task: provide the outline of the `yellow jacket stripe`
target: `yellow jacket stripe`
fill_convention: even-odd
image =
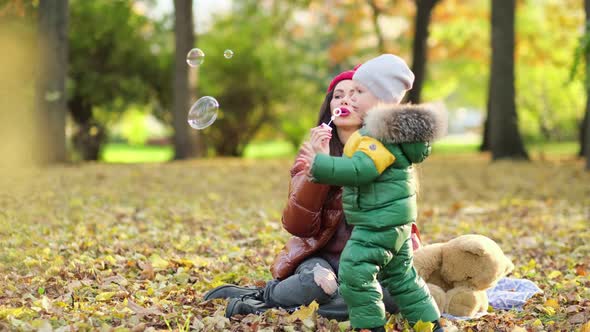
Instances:
[[[379,174],[381,174],[384,170],[395,162],[395,156],[377,139],[367,136],[362,136],[359,131],[355,131],[348,140],[344,148],[344,155],[351,157],[356,152],[360,151],[367,155],[373,162]]]

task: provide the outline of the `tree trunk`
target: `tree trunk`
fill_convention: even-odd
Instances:
[[[90,161],[99,159],[101,148],[107,137],[105,128],[93,118],[93,106],[85,102],[84,99],[77,96],[72,96],[68,102],[68,108],[72,117],[78,128],[77,129],[72,138],[72,144],[82,160]]]
[[[580,149],[578,155],[580,157],[584,157],[590,149],[587,143],[586,136],[588,136],[587,131],[588,123],[590,123],[590,106],[587,101],[585,114],[580,125],[579,139],[580,145]],[[587,95],[587,99],[590,99],[590,90],[587,86],[586,91]],[[585,75],[589,75],[588,71]]]
[[[586,106],[587,112],[586,110],[585,131],[585,141],[583,142],[585,146],[586,169],[586,170],[590,171],[590,117],[588,114],[590,107],[590,97],[587,101]],[[590,92],[586,92],[589,93],[590,95]],[[588,71],[587,74],[588,76]]]
[[[68,40],[67,36],[68,22],[68,0],[40,0],[38,14],[39,54],[40,73],[37,84],[37,97],[39,126],[38,130],[40,149],[39,160],[44,163],[66,162],[65,124],[67,108],[66,103],[65,85],[67,69],[67,60]]]
[[[515,102],[514,52],[515,44],[515,0],[492,0],[492,13],[491,17],[492,31],[491,45],[492,49],[490,91],[489,99],[490,103],[489,125],[490,135],[490,146],[493,159],[528,159],[518,128],[518,121]]]
[[[408,94],[408,101],[414,104],[420,103],[421,99],[421,91],[425,78],[428,46],[427,48],[428,31],[432,10],[439,0],[415,0],[417,11],[415,18],[415,33],[413,43],[413,59],[412,70],[415,76],[415,79],[413,87]]]
[[[482,138],[482,143],[480,147],[480,152],[483,152],[490,151],[490,138],[489,121],[491,109],[490,103],[490,99],[489,99],[491,95],[490,89],[491,85],[491,79],[488,86],[488,99],[486,105],[486,111],[487,113],[486,118],[483,125],[484,125],[483,129]]]
[[[386,49],[385,44],[383,33],[379,24],[379,17],[381,13],[381,12],[379,8],[375,2],[375,0],[369,0],[368,3],[371,8],[372,12],[372,19],[375,31],[375,33],[377,37],[378,43],[377,47],[380,54],[386,53]]]
[[[586,67],[586,75],[585,80],[586,96],[587,100],[585,114],[582,122],[580,126],[580,151],[579,153],[581,157],[587,157],[587,169],[590,169],[590,111],[590,53],[585,53]],[[586,22],[586,25],[588,25],[590,21],[590,0],[585,0],[584,2]],[[584,33],[588,33],[587,29]]]
[[[193,17],[192,8],[193,0],[174,0],[175,16],[175,63],[174,86],[173,118],[175,159],[185,159],[193,156],[193,152],[192,141],[187,122],[187,115],[189,110],[190,104],[189,77],[188,79],[189,68],[186,62],[187,53],[190,51],[194,44]]]

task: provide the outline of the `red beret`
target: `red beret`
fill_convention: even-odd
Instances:
[[[338,83],[344,80],[352,80],[354,74],[356,70],[360,65],[356,65],[352,70],[345,71],[335,76],[329,85],[327,92],[327,93],[333,90]]]

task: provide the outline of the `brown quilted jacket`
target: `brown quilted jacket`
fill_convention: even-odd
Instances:
[[[301,163],[296,163],[291,170],[291,179],[287,204],[283,211],[282,222],[284,228],[293,235],[287,242],[285,246],[275,259],[270,271],[275,279],[283,279],[292,275],[297,266],[307,258],[317,255],[323,255],[322,251],[328,243],[341,244],[341,248],[336,249],[337,253],[324,253],[335,255],[337,260],[342,249],[350,236],[350,231],[342,230],[344,223],[341,199],[341,189],[334,188],[333,192],[329,195],[331,186],[309,182],[305,174]],[[341,237],[332,239],[335,236]]]

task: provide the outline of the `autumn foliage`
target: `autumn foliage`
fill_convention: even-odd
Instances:
[[[201,302],[202,295],[210,288],[225,283],[261,285],[270,278],[268,266],[289,235],[281,228],[280,217],[287,193],[289,160],[269,161],[215,159],[147,165],[110,165],[90,164],[6,173],[0,179],[0,329],[17,330],[55,329],[68,330],[107,329],[128,330],[214,330],[251,331],[302,330],[337,331],[349,329],[348,325],[316,317],[312,307],[293,315],[275,309],[261,316],[243,317],[229,320],[223,317],[225,301]],[[421,186],[419,223],[425,243],[444,241],[461,234],[481,233],[497,241],[516,267],[511,277],[525,278],[537,283],[545,292],[532,298],[522,311],[495,311],[477,320],[449,323],[461,330],[484,331],[517,331],[532,330],[587,331],[590,312],[590,253],[588,223],[590,219],[590,174],[584,172],[580,162],[558,160],[527,163],[502,162],[491,164],[483,157],[434,157],[419,169]],[[406,323],[400,316],[392,316],[388,324],[388,331],[402,330]]]

